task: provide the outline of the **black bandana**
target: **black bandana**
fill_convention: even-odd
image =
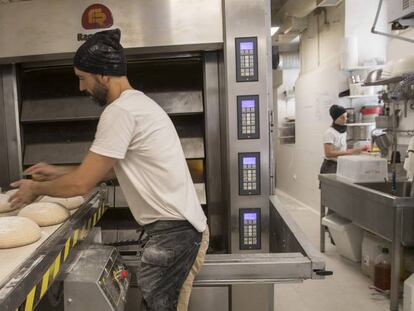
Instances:
[[[347,130],[347,126],[345,125],[341,125],[334,123],[333,122],[332,126],[334,129],[340,133],[345,133]]]
[[[127,64],[123,48],[120,43],[121,31],[118,29],[104,31],[98,32],[93,35],[84,43],[80,46],[75,55],[74,60],[74,66],[83,71],[94,74],[99,74],[111,76],[125,76],[127,71]]]

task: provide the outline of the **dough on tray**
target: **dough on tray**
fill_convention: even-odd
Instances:
[[[31,244],[35,242],[40,239],[41,235],[41,230],[37,224],[33,221],[27,218],[16,216],[11,216],[7,217],[0,217],[0,249],[12,248],[26,245]]]
[[[10,197],[8,195],[4,194],[0,194],[0,213],[7,213],[12,211],[18,208],[19,206],[12,207],[10,203],[8,201]]]
[[[49,226],[59,224],[63,222],[69,218],[70,214],[68,210],[62,206],[56,203],[46,202],[36,202],[31,204],[27,205],[19,212],[18,216],[26,217],[32,220],[42,227],[45,226]]]
[[[40,200],[40,202],[48,202],[57,203],[62,205],[65,207],[70,210],[78,208],[79,206],[83,204],[85,200],[82,196],[71,197],[67,198],[62,198],[46,196],[43,196]]]

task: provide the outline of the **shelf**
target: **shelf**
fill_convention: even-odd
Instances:
[[[354,96],[349,96],[339,97],[339,99],[355,99],[372,98],[378,98],[379,95],[352,95]]]
[[[204,148],[204,142],[202,137],[196,137],[194,138],[180,138],[180,140],[186,159],[201,159],[205,157]]]
[[[345,68],[340,70],[345,71],[359,71],[368,70],[373,69],[371,70],[379,69],[384,67],[384,65],[373,65],[371,66],[361,66],[350,68]]]
[[[281,136],[278,138],[283,139],[288,139],[295,138],[295,136]]]
[[[92,101],[89,97],[84,96],[82,97],[50,98],[48,99],[31,99],[23,100],[22,106],[21,123],[27,123],[58,122],[77,121],[98,120],[104,108],[99,106]]]
[[[348,126],[371,126],[376,124],[375,122],[371,122],[369,123],[353,123],[345,124]]]

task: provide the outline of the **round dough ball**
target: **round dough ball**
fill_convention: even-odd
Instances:
[[[6,195],[10,197],[19,191],[19,189],[11,189],[13,190],[6,191],[5,194]]]
[[[18,216],[26,217],[32,220],[42,227],[45,226],[49,226],[59,224],[63,222],[69,218],[70,214],[67,209],[60,205],[56,203],[46,202],[36,202],[26,206],[19,212]]]
[[[79,196],[67,198],[62,198],[46,196],[43,196],[40,201],[41,202],[48,202],[57,203],[64,206],[65,207],[70,210],[78,208],[79,206],[83,204],[85,200],[82,196]]]
[[[9,196],[4,194],[0,194],[0,213],[5,213],[10,212],[18,208],[20,206],[16,206],[12,207],[10,203],[8,201],[10,197]]]
[[[11,216],[7,217],[0,217],[0,249],[11,248],[27,245],[35,242],[40,239],[41,235],[41,230],[37,224],[31,220],[27,218],[16,216]]]

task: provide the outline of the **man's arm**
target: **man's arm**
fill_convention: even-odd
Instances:
[[[92,152],[88,152],[81,165],[73,171],[54,180],[42,182],[38,182],[31,180],[21,180],[11,184],[14,187],[19,187],[19,191],[10,199],[13,205],[24,203],[31,203],[40,195],[48,195],[58,197],[70,197],[87,194],[98,183],[110,175],[117,159],[104,156]]]
[[[74,171],[78,168],[78,165],[65,166],[57,165],[51,165],[43,162],[39,162],[25,170],[25,174],[31,174],[33,180],[44,181],[50,181]]]
[[[103,181],[112,180],[110,179],[115,179],[116,177],[115,170],[112,168],[104,177],[102,180]]]

